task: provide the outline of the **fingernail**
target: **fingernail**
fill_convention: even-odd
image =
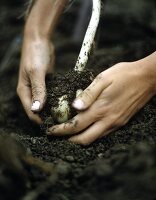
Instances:
[[[40,102],[38,101],[34,101],[31,108],[32,111],[36,111],[40,109]]]
[[[84,109],[85,106],[83,101],[79,99],[78,99],[74,101],[72,105],[73,105],[73,107],[79,110]]]

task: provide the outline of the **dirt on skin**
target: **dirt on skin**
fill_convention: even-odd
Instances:
[[[118,130],[87,147],[83,147],[69,142],[66,138],[47,137],[45,133],[37,126],[32,123],[27,117],[16,94],[16,90],[18,71],[20,48],[12,56],[9,62],[8,69],[0,75],[0,171],[0,199],[5,200],[15,199],[26,200],[83,200],[87,198],[90,200],[132,200],[152,200],[156,199],[156,190],[155,192],[156,179],[156,98],[154,98],[138,113],[134,116],[128,124]],[[142,21],[136,21],[137,18],[130,14],[130,7],[126,6],[129,11],[122,17],[116,12],[109,10],[115,2],[110,0],[107,9],[109,13],[102,17],[102,23],[100,27],[98,47],[92,56],[88,65],[89,69],[96,69],[99,73],[118,62],[125,61],[131,61],[139,59],[155,51],[156,42],[155,35],[155,29],[152,29],[153,23],[142,23]],[[56,36],[56,48],[57,58],[56,62],[57,70],[64,74],[73,66],[78,55],[79,47],[71,42],[65,42],[70,31],[74,17],[77,12],[77,6],[74,6],[66,15],[60,24]],[[1,39],[2,48],[0,50],[0,57],[4,59],[4,52],[8,52],[9,43],[18,35],[21,29],[22,21],[18,22],[12,20],[17,8],[12,7],[9,2],[4,4],[0,7]],[[48,168],[50,167],[51,172],[47,174],[47,164],[36,161],[34,166],[31,156],[51,164]],[[152,16],[152,12],[148,13],[148,19]],[[119,9],[125,3],[120,2]],[[27,161],[24,156],[29,158]]]

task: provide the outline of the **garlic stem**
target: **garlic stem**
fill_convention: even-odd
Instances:
[[[91,19],[86,32],[82,45],[78,58],[76,64],[74,68],[74,70],[78,72],[82,72],[84,69],[87,63],[89,54],[91,50],[91,49],[94,39],[97,29],[99,23],[101,7],[101,0],[91,0],[93,1],[92,14]]]
[[[88,26],[80,52],[74,70],[80,73],[81,72],[83,71],[87,63],[89,54],[93,43],[96,32],[99,22],[101,7],[101,0],[92,0],[93,2],[92,14],[90,22]],[[62,123],[68,120],[70,116],[70,109],[69,104],[67,100],[67,96],[65,95],[58,99],[58,105],[57,109],[56,107],[51,111],[54,113],[55,119],[56,119],[58,123]],[[79,95],[82,91],[80,90],[78,90],[76,95]]]

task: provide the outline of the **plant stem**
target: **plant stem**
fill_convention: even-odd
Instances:
[[[101,5],[101,0],[93,0],[92,14],[91,19],[86,32],[82,45],[78,58],[76,64],[74,68],[75,71],[79,72],[79,73],[83,71],[87,63],[89,54],[91,50],[91,49],[94,39],[99,22],[100,17]]]

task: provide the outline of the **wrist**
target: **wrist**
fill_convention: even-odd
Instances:
[[[25,27],[24,34],[29,36],[30,37],[35,38],[33,37],[46,38],[48,39],[51,38],[54,32],[55,27],[61,14],[63,10],[65,5],[67,4],[68,0],[52,0],[54,1],[49,0],[43,1],[45,0],[37,0],[32,9],[27,19]]]
[[[149,82],[149,86],[154,96],[156,93],[156,52],[155,52],[150,55],[138,61],[135,62],[138,64],[141,76],[144,77],[144,82],[145,80],[148,84]]]
[[[33,30],[33,27],[31,30],[31,28],[27,30],[26,29],[24,30],[23,41],[29,43],[34,43],[44,41],[51,41],[51,39],[45,34],[46,35],[42,34],[39,30]]]
[[[33,27],[33,24],[29,25],[30,24],[26,24],[24,31],[24,39],[26,39],[30,41],[45,40],[50,40],[51,36],[46,32],[44,32],[39,28],[41,27],[37,27],[34,25]]]

